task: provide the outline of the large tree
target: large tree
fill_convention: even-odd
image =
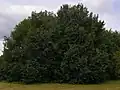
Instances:
[[[32,12],[31,16],[19,23],[11,33],[10,37],[5,37],[4,48],[2,59],[2,63],[0,69],[0,73],[1,77],[0,79],[10,81],[19,81],[27,83],[46,82],[70,83],[98,83],[117,77],[118,73],[117,72],[119,68],[115,61],[116,60],[115,53],[119,51],[120,35],[118,32],[114,32],[108,31],[104,28],[104,21],[99,20],[99,17],[91,12],[88,11],[87,8],[80,4],[72,6],[66,4],[66,5],[61,6],[56,15],[51,12],[46,11],[38,13]],[[116,74],[112,73],[115,69]],[[119,58],[116,59],[119,61]]]

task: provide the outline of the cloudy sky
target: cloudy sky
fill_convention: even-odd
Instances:
[[[47,10],[56,12],[59,9],[60,5],[65,4],[73,4],[82,3],[89,8],[89,10],[97,14],[99,14],[100,18],[106,22],[106,27],[109,28],[113,28],[111,29],[120,31],[120,22],[119,18],[120,14],[120,0],[0,0],[0,50],[1,52],[2,48],[3,47],[2,42],[3,36],[7,36],[9,35],[11,30],[13,30],[14,26],[19,22],[25,18],[29,15],[30,15],[31,11],[36,11],[38,12],[42,10]],[[2,53],[0,52],[0,54]]]

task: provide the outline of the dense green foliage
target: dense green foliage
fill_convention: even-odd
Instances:
[[[68,83],[100,83],[107,80],[114,79],[119,79],[120,77],[120,34],[117,32],[112,32],[110,29],[109,31],[104,28],[104,21],[98,20],[98,15],[94,15],[94,14],[89,12],[82,4],[72,6],[66,5],[61,6],[60,10],[58,10],[57,15],[50,12],[45,11],[40,13],[32,12],[31,16],[24,20],[16,26],[14,31],[12,32],[10,37],[5,37],[4,44],[4,48],[3,55],[0,59],[0,79],[13,82],[13,81],[17,81],[27,83],[37,83],[35,82],[43,83],[47,82]]]

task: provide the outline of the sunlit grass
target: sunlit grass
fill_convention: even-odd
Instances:
[[[63,84],[41,84],[27,85],[19,84],[9,83],[1,82],[0,85],[0,90],[120,90],[120,81],[111,81],[104,84],[96,85],[77,85]]]

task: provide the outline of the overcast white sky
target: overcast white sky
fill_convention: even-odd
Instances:
[[[3,44],[2,46],[3,40],[2,42],[3,36],[7,36],[9,35],[11,30],[13,30],[14,26],[19,22],[25,18],[29,15],[30,15],[31,11],[35,11],[36,10],[38,12],[42,10],[47,10],[56,12],[57,10],[58,8],[59,10],[60,5],[65,4],[73,4],[82,3],[88,7],[90,11],[94,12],[95,14],[99,14],[100,18],[106,22],[106,27],[109,28],[113,28],[111,29],[120,31],[120,22],[119,18],[120,14],[120,0],[0,0],[0,52],[3,48]],[[1,51],[0,53],[1,55]]]

